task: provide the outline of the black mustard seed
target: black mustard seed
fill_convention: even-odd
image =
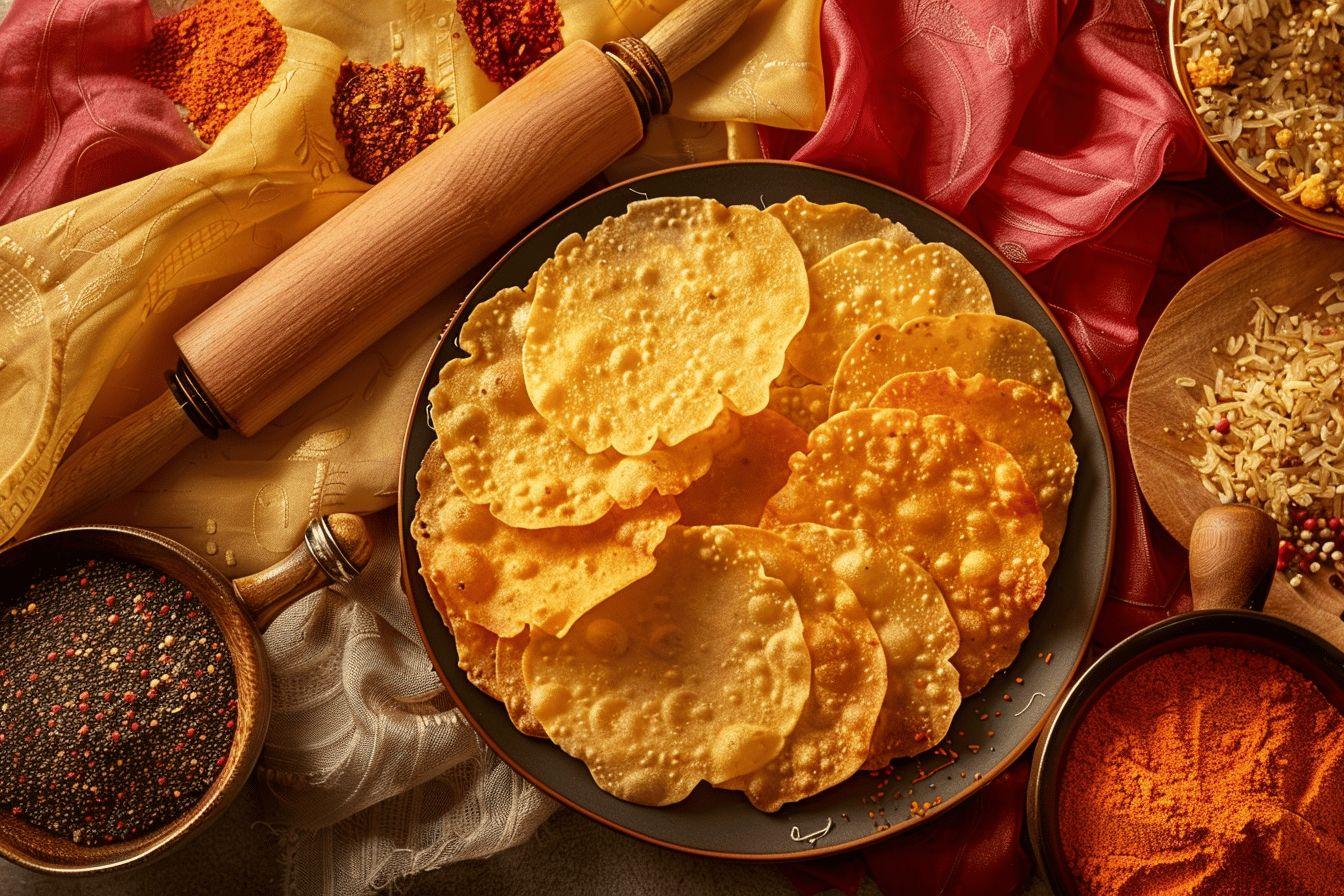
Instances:
[[[236,724],[236,680],[224,636],[212,614],[178,581],[138,562],[100,557],[74,561],[41,571],[28,581],[17,583],[0,610],[0,807],[34,826],[86,846],[119,842],[153,831],[193,809],[227,763]]]

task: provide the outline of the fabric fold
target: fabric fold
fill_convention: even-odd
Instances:
[[[0,24],[0,176],[0,224],[185,161],[199,154],[202,147],[182,122],[171,101],[159,91],[135,79],[133,72],[138,56],[151,39],[152,17],[146,0],[16,0]]]

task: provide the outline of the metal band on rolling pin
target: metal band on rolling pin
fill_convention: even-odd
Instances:
[[[207,439],[216,439],[219,433],[230,428],[227,422],[213,405],[200,387],[191,371],[180,359],[177,368],[166,374],[169,390],[185,415]]]
[[[626,37],[606,44],[601,48],[613,66],[625,81],[638,108],[643,125],[646,129],[653,116],[668,113],[672,102],[672,89],[670,77],[655,53],[642,40]]]

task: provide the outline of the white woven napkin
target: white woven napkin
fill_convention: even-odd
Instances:
[[[486,747],[446,697],[429,662],[398,579],[400,570],[393,515],[389,510],[370,520],[377,548],[365,572],[349,586],[335,586],[306,597],[281,615],[263,636],[272,665],[275,705],[258,775],[284,839],[286,896],[357,896],[406,876],[451,862],[488,857],[527,838],[552,812],[556,804],[514,773]]]

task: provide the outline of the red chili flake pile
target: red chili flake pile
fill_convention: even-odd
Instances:
[[[563,19],[556,0],[458,0],[457,9],[474,52],[475,62],[490,80],[507,88],[564,47],[560,31]]]
[[[346,60],[342,65],[336,84],[332,112],[337,136],[343,145],[351,175],[369,183],[377,183],[404,164],[450,129],[452,125],[448,108],[437,91],[429,85],[423,67],[388,62],[380,66]]]
[[[191,810],[217,777],[231,751],[236,720],[236,682],[223,635],[211,613],[180,582],[141,564],[112,558],[72,562],[37,575],[0,616],[0,806],[30,824],[84,846],[120,842],[159,828]]]
[[[283,26],[256,0],[201,0],[178,13],[155,20],[152,38],[137,66],[137,77],[164,92],[186,110],[188,120],[202,141],[213,142],[221,131],[271,80],[284,57],[287,41]]]

